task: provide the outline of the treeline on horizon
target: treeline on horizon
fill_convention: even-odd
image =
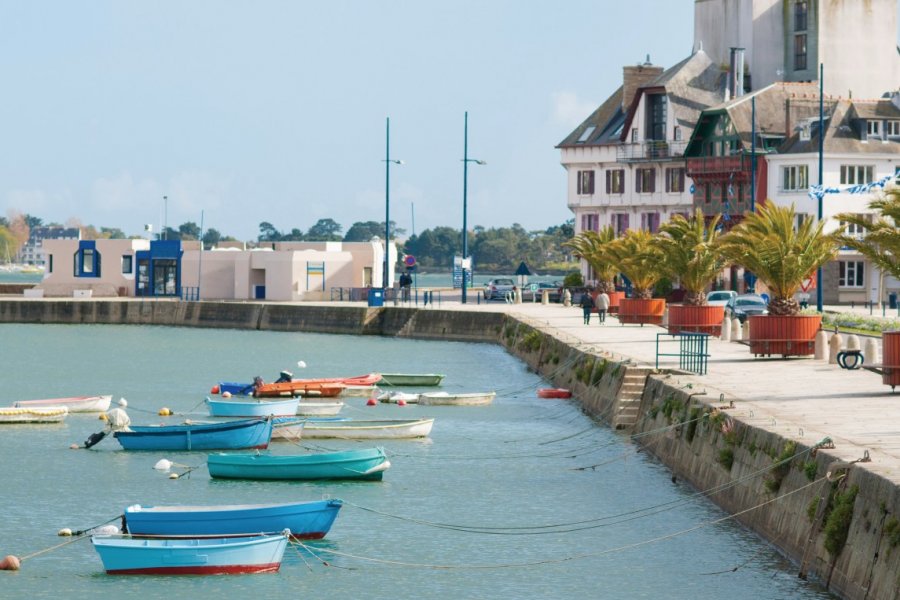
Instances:
[[[532,269],[549,270],[573,269],[571,252],[563,247],[563,243],[574,237],[574,221],[570,221],[541,230],[528,231],[516,222],[511,227],[487,228],[476,226],[468,233],[467,255],[473,258],[474,267],[481,271],[511,272],[524,260]],[[332,218],[320,219],[306,231],[294,228],[289,231],[281,231],[269,222],[260,222],[256,244],[283,241],[331,241],[362,242],[385,237],[385,223],[376,221],[356,222],[342,235],[343,227]],[[127,239],[141,236],[128,236],[119,228],[86,226],[72,218],[64,225],[52,222],[45,223],[41,218],[26,214],[11,214],[9,218],[0,217],[0,262],[14,255],[28,240],[31,230],[37,226],[81,228],[82,239]],[[419,266],[425,268],[451,268],[453,257],[462,255],[461,230],[448,227],[436,227],[410,236],[397,246],[400,254],[414,256]],[[222,242],[239,241],[212,228],[202,231],[196,223],[188,221],[175,228],[169,226],[155,235],[157,239],[192,241],[201,239],[205,248],[211,248]],[[407,232],[391,220],[390,227],[391,239],[395,240],[404,236]]]

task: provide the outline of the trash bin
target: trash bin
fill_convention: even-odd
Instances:
[[[897,308],[897,293],[890,293],[889,296],[889,306],[892,310]]]
[[[382,307],[384,303],[384,290],[380,289],[370,289],[368,292],[368,307]]]

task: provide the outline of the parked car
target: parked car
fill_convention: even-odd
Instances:
[[[767,301],[759,295],[755,294],[738,295],[728,301],[725,308],[726,315],[730,318],[737,318],[742,324],[748,316],[763,315],[768,314]]]
[[[726,306],[730,300],[734,298],[738,295],[737,292],[729,290],[716,290],[708,293],[706,299],[709,306]]]
[[[512,278],[497,278],[487,282],[484,287],[484,297],[486,300],[499,299],[505,299],[506,295],[514,289],[515,284]]]
[[[540,282],[529,284],[523,287],[522,295],[523,302],[528,301],[533,301],[537,302],[541,301],[544,290],[549,290],[549,301],[555,303],[560,301],[560,292],[562,285],[560,282]]]

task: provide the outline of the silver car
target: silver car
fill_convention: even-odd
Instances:
[[[487,282],[484,287],[484,297],[486,300],[499,299],[504,299],[509,292],[512,292],[515,286],[515,282],[510,278],[497,278]]]
[[[763,315],[768,314],[767,302],[764,298],[756,294],[744,294],[736,296],[729,301],[725,309],[726,315],[730,318],[737,318],[742,324],[748,316]]]
[[[731,299],[737,296],[737,292],[729,290],[720,290],[709,292],[706,297],[707,304],[711,306],[726,306]]]

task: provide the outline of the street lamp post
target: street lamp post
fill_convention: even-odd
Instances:
[[[469,158],[467,152],[467,130],[468,114],[466,110],[464,117],[464,157],[462,160],[464,164],[463,199],[463,219],[462,242],[462,288],[461,303],[467,304],[467,271],[466,267],[467,251],[467,170],[469,161],[479,165],[486,165],[485,161]]]
[[[164,214],[163,235],[163,239],[166,240],[167,238],[167,211],[168,199],[166,195],[164,195]]]
[[[390,232],[390,204],[389,195],[390,165],[392,164],[403,165],[403,160],[390,159],[390,118],[386,118],[386,158],[384,159],[386,170],[385,199],[386,206],[385,229],[385,247],[384,268],[382,286],[385,295],[388,287],[389,269],[389,254]]]

